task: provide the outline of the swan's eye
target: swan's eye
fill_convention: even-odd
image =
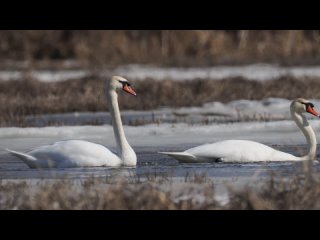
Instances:
[[[307,109],[309,107],[314,108],[314,104],[312,103],[304,103]]]
[[[130,86],[132,85],[128,82],[119,80],[119,82],[124,86],[122,87],[126,86]]]

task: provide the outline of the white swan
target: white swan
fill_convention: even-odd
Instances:
[[[291,103],[290,110],[292,117],[305,136],[309,147],[308,152],[305,156],[297,157],[291,154],[279,151],[257,142],[244,140],[230,140],[222,141],[211,144],[207,144],[192,148],[182,152],[159,152],[175,158],[180,162],[190,163],[205,162],[247,162],[270,161],[288,161],[311,160],[315,160],[317,143],[314,131],[309,124],[306,118],[301,114],[307,112],[315,116],[320,117],[318,112],[314,109],[314,105],[308,101],[302,98],[298,98]]]
[[[107,82],[107,94],[110,114],[112,118],[114,134],[116,139],[117,147],[117,156],[104,146],[86,141],[80,140],[72,140],[60,141],[53,144],[39,147],[27,153],[22,153],[6,149],[12,154],[23,160],[30,168],[57,168],[78,167],[101,166],[110,166],[115,167],[123,165],[126,166],[135,166],[137,158],[135,153],[127,141],[123,128],[118,103],[118,96],[116,92],[117,89],[121,89],[133,95],[137,95],[131,87],[129,82],[124,78],[119,76],[113,76],[110,81]]]

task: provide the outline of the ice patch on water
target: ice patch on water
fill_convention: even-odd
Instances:
[[[195,145],[230,139],[244,139],[257,141],[268,144],[287,144],[291,145],[298,144],[306,144],[305,138],[293,121],[285,120],[285,121],[263,122],[249,122],[228,124],[208,125],[193,125],[192,127],[187,124],[182,123],[174,124],[151,124],[137,127],[129,126],[124,127],[128,141],[134,146],[169,146],[185,144],[190,144]],[[86,140],[102,144],[109,147],[115,147],[115,141],[112,126],[108,125],[102,126],[70,126],[54,127],[32,128],[0,128],[0,140],[2,149],[9,148],[14,148],[15,150],[28,149],[40,145],[49,144],[56,141],[72,139],[79,139]],[[314,129],[316,133],[320,131],[320,122],[317,120],[310,120],[310,124]],[[320,139],[318,134],[317,139]]]
[[[130,79],[147,79],[162,80],[169,79],[177,81],[200,79],[220,79],[236,77],[242,77],[250,80],[265,81],[289,75],[297,78],[308,77],[320,77],[320,66],[298,67],[281,67],[276,65],[262,64],[255,64],[244,66],[224,66],[202,67],[176,68],[178,67],[160,67],[149,65],[144,65],[132,64],[130,65],[120,66],[113,69],[107,69],[100,72],[96,71],[95,74],[100,74],[105,76],[116,75],[122,75]],[[77,79],[92,75],[94,73],[89,70],[36,70],[25,72],[27,71],[13,70],[0,70],[0,80],[4,81],[22,79],[27,73],[40,81],[47,82],[65,81],[71,79]]]

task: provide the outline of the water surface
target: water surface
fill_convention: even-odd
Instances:
[[[156,153],[159,151],[183,151],[193,145],[183,145],[185,146],[165,147],[134,147],[138,157],[137,166],[132,168],[124,167],[117,168],[103,167],[70,168],[58,169],[31,169],[19,159],[5,153],[0,154],[0,179],[66,179],[82,179],[92,177],[104,178],[109,177],[118,177],[127,179],[140,177],[145,178],[161,177],[168,178],[187,178],[196,175],[201,175],[213,179],[223,178],[234,179],[256,177],[268,177],[272,174],[284,177],[302,173],[303,163],[299,162],[267,162],[245,163],[201,163],[185,164],[179,163],[171,157]],[[306,146],[273,146],[276,148],[294,154],[298,155],[297,149],[302,149],[306,152]],[[313,168],[315,172],[320,172],[320,165],[315,162]]]

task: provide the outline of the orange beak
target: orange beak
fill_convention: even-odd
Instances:
[[[134,91],[130,85],[129,87],[126,83],[123,88],[123,90],[135,96],[137,95],[135,91]]]
[[[309,105],[307,108],[307,112],[315,116],[320,117],[319,113],[312,107]]]

